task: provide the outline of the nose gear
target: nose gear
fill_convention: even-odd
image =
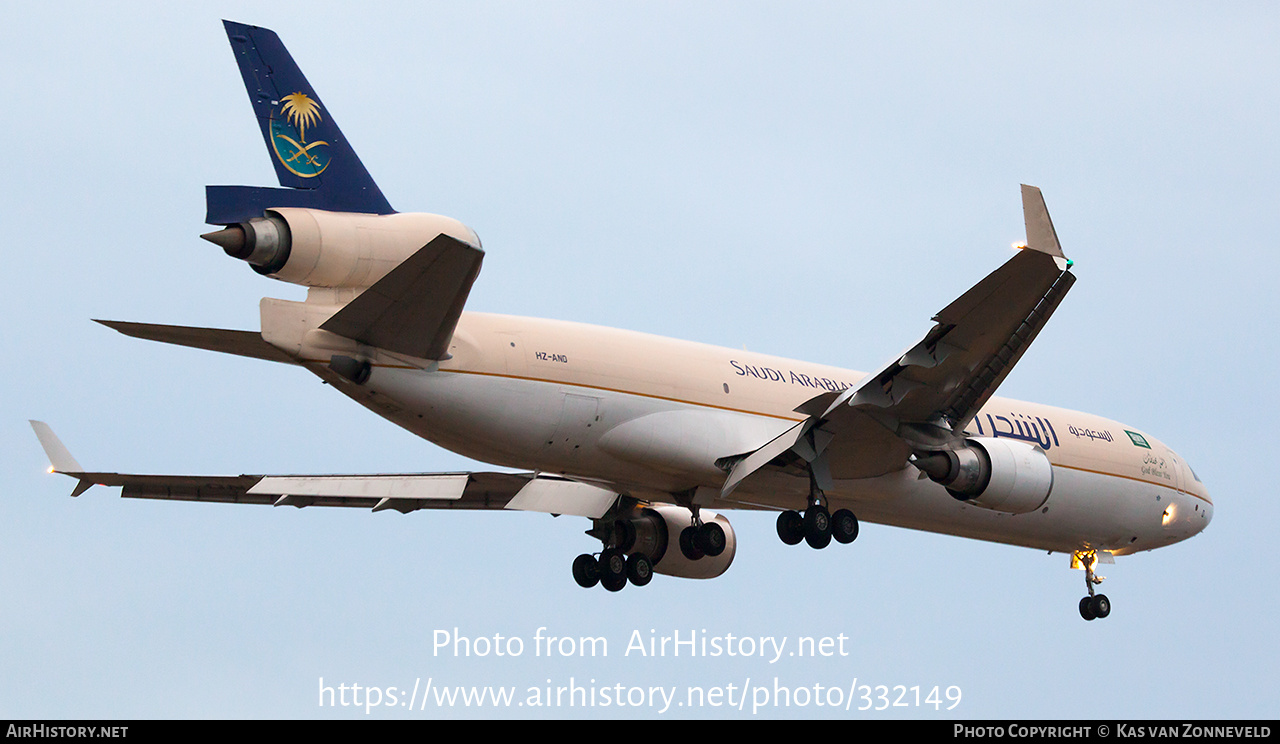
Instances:
[[[1105,594],[1095,593],[1094,586],[1100,584],[1106,578],[1096,576],[1094,570],[1099,558],[1095,551],[1076,551],[1073,557],[1084,569],[1086,573],[1085,578],[1088,596],[1082,598],[1079,603],[1079,610],[1081,617],[1087,621],[1104,618],[1110,614],[1111,608],[1110,601]]]

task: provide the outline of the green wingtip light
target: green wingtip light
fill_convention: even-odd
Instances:
[[[1068,269],[1074,266],[1074,261],[1070,259],[1067,259],[1066,264],[1066,265]]]

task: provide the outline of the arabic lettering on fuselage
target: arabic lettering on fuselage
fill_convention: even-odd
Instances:
[[[733,360],[729,360],[738,376],[753,377],[768,381],[780,382],[833,391],[839,391],[852,387],[851,383],[831,379],[815,375],[813,376],[789,370],[780,370],[760,365],[747,364]]]
[[[974,422],[977,427],[979,436],[990,436],[994,438],[1011,438],[1035,444],[1047,451],[1053,446],[1060,446],[1055,430],[1049,420],[1038,416],[1033,418],[1015,413],[1010,413],[1009,417],[989,414],[985,414],[988,426],[984,429],[982,421],[983,415],[975,417]],[[1003,422],[1004,426],[1000,426],[997,422]]]
[[[1145,475],[1150,475],[1161,478],[1172,482],[1173,478],[1164,459],[1151,453],[1146,453],[1143,458],[1143,464],[1141,472]]]
[[[1104,430],[1100,431],[1074,426],[1068,428],[1069,433],[1078,438],[1087,438],[1091,440],[1100,440],[1108,442],[1113,442],[1113,437],[1109,431]]]

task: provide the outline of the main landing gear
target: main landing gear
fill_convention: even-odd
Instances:
[[[732,558],[733,534],[727,522],[703,521],[697,504],[682,504],[689,514],[687,526],[680,506],[633,509],[631,505],[605,518],[597,519],[588,534],[602,541],[602,551],[597,554],[581,554],[573,562],[572,571],[575,581],[585,589],[599,585],[614,593],[628,585],[645,586],[652,580],[656,563],[663,561],[665,573],[691,570],[698,578],[717,576],[726,569]],[[681,564],[701,561],[715,564],[696,569],[681,568]],[[675,547],[672,543],[678,542],[683,560],[674,553]]]
[[[697,506],[691,507],[692,523],[681,531],[679,538],[679,544],[682,554],[691,561],[695,561],[707,556],[715,557],[723,553],[727,544],[727,539],[723,528],[714,522],[702,522]]]
[[[855,516],[849,509],[839,509],[832,515],[825,505],[826,497],[817,485],[817,481],[811,471],[809,505],[803,513],[791,510],[780,513],[777,522],[777,533],[784,544],[795,545],[803,540],[815,549],[825,548],[833,539],[842,544],[852,543],[858,535],[859,525]]]
[[[1088,592],[1088,596],[1082,598],[1079,603],[1079,612],[1083,619],[1090,621],[1107,617],[1110,613],[1111,607],[1109,600],[1105,594],[1095,593],[1094,586],[1100,584],[1106,577],[1096,577],[1094,570],[1098,560],[1096,553],[1092,551],[1077,551],[1074,556],[1084,568],[1086,574],[1085,579]]]
[[[647,585],[653,578],[653,567],[649,558],[638,552],[627,557],[619,548],[611,547],[601,552],[598,558],[590,554],[579,555],[574,561],[572,570],[575,581],[584,588],[592,588],[598,583],[611,592],[620,591],[629,582],[637,586]]]
[[[847,509],[840,509],[831,515],[825,506],[818,503],[807,508],[803,513],[791,510],[780,513],[777,522],[777,531],[781,540],[788,545],[795,545],[805,540],[813,549],[821,549],[829,545],[832,539],[841,544],[847,544],[855,541],[859,531],[859,524],[854,514]]]

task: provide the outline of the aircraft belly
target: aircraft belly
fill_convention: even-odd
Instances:
[[[744,417],[734,426],[723,420],[723,412],[707,411],[673,402],[602,390],[494,374],[378,368],[363,387],[394,401],[410,415],[392,418],[416,434],[460,454],[497,465],[596,479],[670,492],[681,491],[701,485],[718,486],[725,472],[713,466],[716,457],[723,456],[705,435],[716,431],[721,446],[738,446],[731,433],[736,431],[745,449],[758,444],[754,436],[768,436],[769,423],[757,424]],[[649,428],[642,421],[685,421],[680,441],[665,440],[657,429],[648,437],[626,434]],[[682,456],[679,443],[703,442],[697,456]]]
[[[366,386],[413,412],[408,428],[416,434],[450,450],[474,459],[509,467],[535,469],[529,455],[538,451],[552,434],[559,417],[562,395],[555,389],[528,385],[505,377],[484,377],[418,370],[375,369]]]
[[[734,412],[686,406],[677,406],[630,418],[608,430],[600,439],[601,448],[620,459],[673,475],[692,476],[702,484],[718,486],[725,479],[726,471],[715,463],[722,458],[752,451],[781,433],[792,423]]]

